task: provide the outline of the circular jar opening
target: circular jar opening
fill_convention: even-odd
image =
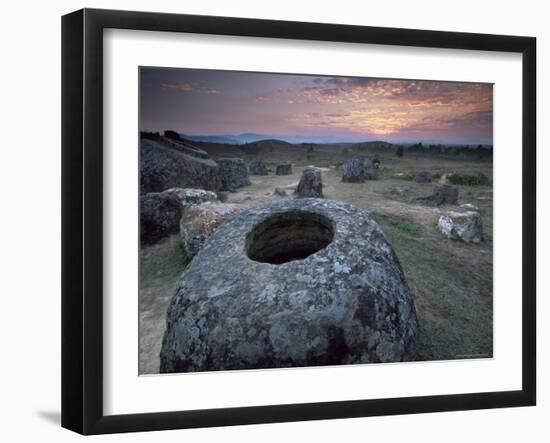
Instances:
[[[246,251],[249,258],[255,261],[276,264],[281,264],[292,261],[304,259],[329,245],[333,239],[334,233],[331,221],[325,216],[315,213],[303,211],[288,211],[270,217],[254,227],[246,239]]]

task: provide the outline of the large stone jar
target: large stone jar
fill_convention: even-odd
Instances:
[[[167,314],[167,323],[162,345],[160,369],[162,373],[179,372],[406,361],[415,358],[417,323],[414,301],[395,253],[379,227],[366,211],[344,203],[328,200],[307,198],[275,201],[266,206],[245,210],[217,229],[185,270],[177,286]]]

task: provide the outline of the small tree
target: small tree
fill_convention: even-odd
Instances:
[[[396,149],[396,153],[395,153],[397,157],[403,157],[404,149],[402,145],[398,145]]]

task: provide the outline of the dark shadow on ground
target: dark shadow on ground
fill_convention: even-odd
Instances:
[[[60,426],[61,422],[61,412],[59,411],[55,411],[52,410],[48,411],[36,411],[36,415],[48,422],[57,426]]]

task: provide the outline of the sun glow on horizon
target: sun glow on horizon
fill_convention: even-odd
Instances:
[[[419,139],[440,140],[444,142],[466,140],[492,144],[493,106],[493,84],[416,80],[406,80],[279,74],[270,74],[206,70],[146,68],[141,71],[141,127],[145,130],[177,129],[185,133],[212,135],[247,133],[282,134],[301,136],[321,135],[346,138],[373,138],[382,137],[388,140]]]

